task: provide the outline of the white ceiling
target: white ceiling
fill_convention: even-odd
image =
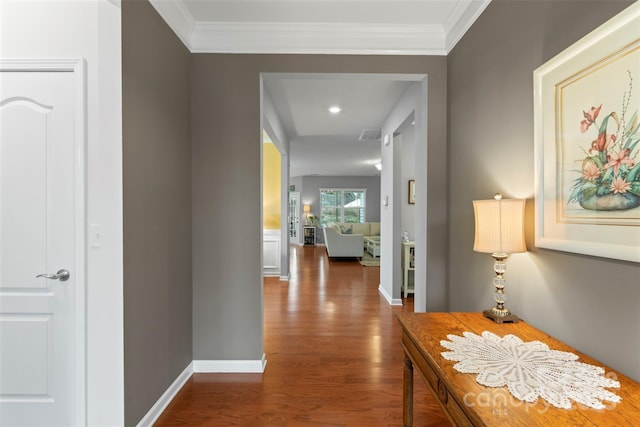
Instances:
[[[155,8],[191,52],[229,53],[346,54],[409,55],[447,55],[491,0],[183,0],[149,0]],[[310,175],[371,175],[379,173],[371,164],[380,158],[380,143],[357,141],[362,129],[380,127],[395,103],[411,83],[403,78],[378,78],[315,74],[311,75],[275,75],[265,78],[265,89],[272,100],[278,116],[291,143],[290,152],[291,176]],[[333,104],[341,105],[343,112],[333,117],[326,109]]]
[[[265,77],[265,85],[278,112],[288,110],[288,114],[279,115],[289,135],[308,136],[316,136],[329,134],[336,135],[358,136],[362,128],[371,127],[380,127],[392,107],[406,89],[409,82],[374,79],[366,79],[361,75],[356,79],[329,75],[324,78],[305,77],[303,74],[292,78],[282,77],[272,79]],[[329,113],[328,108],[334,105],[340,106],[342,110],[339,114]]]
[[[375,1],[359,0],[242,0],[182,0],[188,10],[199,21],[250,22],[307,22],[322,23],[331,22],[354,23],[379,23],[386,22],[398,24],[440,24],[447,20],[456,6],[457,1],[443,0],[422,1],[418,0]],[[385,20],[381,21],[380,16],[384,16]]]
[[[304,175],[378,175],[379,171],[372,165],[380,160],[380,141],[360,141],[361,130],[380,128],[393,107],[412,82],[399,76],[326,74],[263,74],[265,90],[271,100],[283,128],[290,142],[290,173],[292,177]],[[327,109],[335,104],[343,109],[339,114],[331,114]]]

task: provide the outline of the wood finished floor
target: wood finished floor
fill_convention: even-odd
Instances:
[[[379,267],[363,267],[356,261],[329,261],[324,247],[306,247],[292,246],[291,280],[283,283],[276,278],[266,278],[264,285],[264,306],[266,369],[263,374],[194,374],[156,422],[155,426],[243,426],[394,427],[402,426],[402,392],[403,354],[400,344],[400,329],[394,315],[403,310],[413,311],[413,299],[406,299],[404,307],[390,307],[378,293]],[[414,427],[450,426],[448,420],[421,379],[415,373],[414,392]]]

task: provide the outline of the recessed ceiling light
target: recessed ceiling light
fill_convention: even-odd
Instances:
[[[339,106],[333,106],[329,107],[329,112],[333,114],[337,114],[340,113],[341,109]]]

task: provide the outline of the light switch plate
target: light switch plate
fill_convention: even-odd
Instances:
[[[100,224],[90,224],[89,233],[89,244],[91,248],[100,248],[101,246],[101,238],[102,240],[101,228]]]

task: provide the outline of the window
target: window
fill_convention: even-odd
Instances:
[[[366,189],[320,189],[321,203],[320,224],[323,226],[332,222],[359,223],[365,222]]]

